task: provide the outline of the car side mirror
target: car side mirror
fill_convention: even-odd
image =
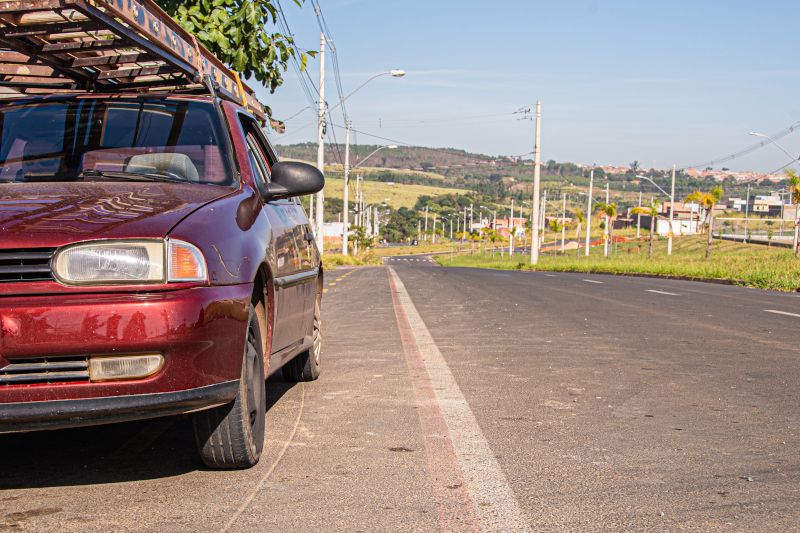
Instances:
[[[259,187],[261,196],[264,201],[271,201],[316,193],[324,189],[324,175],[315,167],[307,163],[295,162],[278,162],[271,167],[271,182]]]

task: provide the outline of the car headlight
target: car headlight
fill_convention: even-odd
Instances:
[[[202,253],[197,247],[183,241],[170,239],[165,241],[120,241],[94,242],[70,246],[58,251],[52,261],[54,275],[60,282],[70,285],[95,285],[140,284],[174,282],[207,281],[206,264]]]
[[[54,275],[61,282],[67,284],[116,284],[164,282],[164,241],[110,241],[81,244],[67,247],[57,252],[52,262]]]

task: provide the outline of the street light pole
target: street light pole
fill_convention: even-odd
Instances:
[[[535,134],[534,157],[534,189],[532,202],[534,211],[532,228],[533,244],[531,250],[531,264],[537,264],[539,257],[539,213],[538,213],[540,197],[539,193],[540,183],[540,136],[541,102],[537,100]]]
[[[346,125],[346,138],[345,157],[344,180],[343,207],[343,225],[342,248],[342,254],[346,256],[348,255],[348,210],[349,204],[348,200],[349,170],[349,152],[350,126],[349,120]]]
[[[322,32],[320,44],[320,68],[318,122],[318,142],[317,165],[320,172],[324,174],[324,141],[325,119],[325,102],[324,98],[325,80],[324,74],[325,66],[325,36]],[[323,253],[323,246],[324,242],[323,235],[323,197],[324,191],[319,191],[316,195],[316,218],[315,233],[318,249],[321,256]]]
[[[747,195],[746,200],[746,208],[745,223],[744,230],[743,243],[747,243],[747,232],[749,213],[749,202],[750,188],[750,184],[748,183]]]
[[[590,173],[590,183],[588,199],[587,216],[586,238],[585,255],[587,257],[589,257],[590,243],[590,232],[591,224],[592,204],[593,180],[593,168]]]
[[[565,229],[566,221],[565,223],[566,215],[566,195],[565,191],[562,195],[563,199],[562,214],[563,218],[562,223],[561,248],[562,255],[565,251]]]
[[[673,239],[673,220],[675,187],[675,179],[676,173],[675,164],[673,164],[672,175],[671,195],[670,200],[670,217],[669,221],[668,242],[668,255],[671,255],[672,251]]]
[[[641,214],[637,214],[637,231],[636,238],[639,239],[640,237],[640,228]],[[642,192],[640,191],[638,206],[640,209],[641,207]]]

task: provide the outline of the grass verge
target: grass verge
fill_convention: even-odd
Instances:
[[[554,259],[551,253],[542,253],[536,266],[530,265],[530,255],[500,258],[499,253],[491,260],[491,247],[485,260],[481,249],[481,255],[455,257],[451,263],[449,254],[434,257],[441,265],[509,270],[529,270],[575,272],[602,272],[618,274],[635,273],[691,277],[703,279],[722,279],[731,280],[738,285],[785,291],[796,291],[800,289],[800,260],[789,250],[785,249],[715,240],[712,246],[711,260],[705,260],[706,235],[681,237],[674,240],[673,254],[668,257],[666,238],[654,244],[654,259],[648,259],[648,242],[620,243],[616,254],[607,259],[603,257],[603,247],[592,247],[588,259],[582,249],[580,259],[576,258],[576,250],[568,251]]]
[[[382,264],[381,258],[375,255],[372,251],[362,252],[355,256],[350,255],[345,256],[340,253],[331,253],[326,251],[322,257],[322,262],[324,270],[335,270],[336,266],[349,266],[372,265],[378,265]]]

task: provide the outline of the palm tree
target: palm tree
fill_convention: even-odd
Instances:
[[[692,193],[686,197],[685,202],[696,201],[706,210],[706,223],[708,227],[708,237],[707,244],[706,259],[710,259],[712,239],[713,209],[715,204],[722,198],[723,190],[720,186],[714,186],[709,192],[705,193],[699,190]]]
[[[552,221],[549,224],[550,229],[553,231],[555,236],[553,246],[553,256],[556,260],[557,242],[557,235],[560,230],[564,227],[564,223],[560,222],[558,218],[557,218]]]
[[[609,238],[604,241],[604,253],[607,258],[609,254],[608,249],[608,243],[613,237],[613,220],[616,218],[617,212],[615,203],[611,203],[605,204],[601,203],[597,205],[597,213],[603,215],[606,219],[606,227],[609,233]]]
[[[495,229],[490,229],[485,231],[487,232],[486,233],[488,238],[492,243],[492,259],[496,258],[495,257],[495,245],[496,241],[500,238]]]
[[[790,168],[785,171],[787,178],[787,183],[789,186],[788,190],[790,194],[791,201],[796,205],[796,214],[799,207],[800,209],[800,178],[796,170],[792,168]],[[800,246],[798,246],[796,250],[797,255],[800,257]],[[797,237],[798,229],[796,226],[795,234]],[[798,241],[796,236],[794,241]]]
[[[574,219],[577,220],[576,240],[577,242],[577,259],[580,259],[580,234],[582,225],[585,221],[585,218],[582,213],[581,209],[574,209]]]
[[[659,202],[655,201],[650,207],[636,207],[631,210],[631,214],[643,214],[651,217],[650,226],[649,257],[651,260],[653,257],[653,250],[654,234],[658,216],[659,214],[658,206]]]

